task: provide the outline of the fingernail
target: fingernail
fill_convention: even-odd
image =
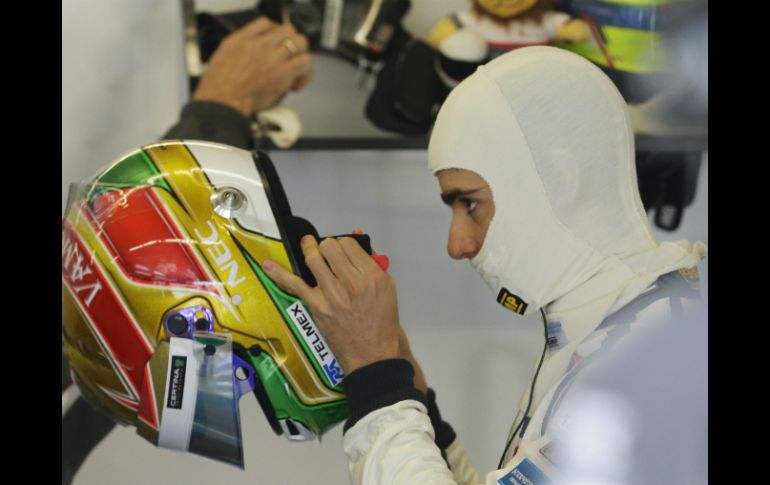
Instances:
[[[268,260],[264,260],[262,265],[263,269],[267,272],[272,272],[275,268],[275,267],[274,263]]]
[[[312,242],[314,239],[312,235],[308,234],[308,235],[303,236],[301,240],[301,245],[306,245]]]

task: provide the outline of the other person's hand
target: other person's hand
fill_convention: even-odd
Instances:
[[[313,77],[312,61],[308,51],[308,40],[290,25],[278,25],[264,17],[260,17],[225,38],[213,55],[194,95],[192,100],[217,102],[236,109],[249,118],[263,109],[272,108],[288,90],[301,90]]]

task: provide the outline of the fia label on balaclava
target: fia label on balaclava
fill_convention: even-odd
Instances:
[[[519,297],[503,287],[498,295],[497,300],[501,305],[507,309],[519,314],[523,315],[529,305]]]

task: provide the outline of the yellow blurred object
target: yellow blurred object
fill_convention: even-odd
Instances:
[[[558,39],[566,40],[572,42],[582,42],[589,39],[591,35],[590,29],[586,23],[578,19],[576,19],[569,22],[558,29],[556,33]]]
[[[444,17],[432,30],[428,38],[428,42],[433,48],[437,49],[442,41],[459,30],[458,26],[452,20],[450,17]]]
[[[666,0],[582,0],[571,2],[569,11],[572,15],[583,20],[588,28],[590,35],[581,40],[565,39],[571,42],[556,42],[557,46],[574,52],[600,65],[608,68],[631,73],[646,73],[665,71],[667,61],[663,47],[663,37],[661,33],[661,22],[666,16],[666,7],[673,2]]]
[[[472,0],[469,9],[452,13],[437,23],[431,32],[428,39],[430,45],[438,49],[446,39],[460,30],[469,29],[477,32],[486,40],[491,59],[514,48],[537,45],[550,45],[557,39],[578,42],[590,39],[591,32],[589,26],[564,12],[557,11],[553,8],[558,2],[554,0]]]

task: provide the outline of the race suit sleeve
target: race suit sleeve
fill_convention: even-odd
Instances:
[[[535,447],[521,450],[501,469],[489,472],[483,481],[469,463],[466,452],[447,423],[442,420],[435,404],[435,394],[430,389],[427,396],[413,387],[413,367],[405,359],[392,359],[375,363],[357,370],[346,377],[343,383],[348,400],[349,418],[344,427],[343,448],[347,457],[351,482],[355,485],[402,485],[475,484],[498,485],[502,483],[519,483],[516,479],[527,480],[531,477],[532,461],[536,464],[542,463]],[[546,483],[540,480],[529,480],[536,484]],[[522,462],[528,467],[519,469]]]
[[[427,410],[430,421],[435,433],[435,442],[441,451],[444,459],[452,472],[456,482],[460,484],[476,484],[481,482],[477,472],[470,464],[468,460],[466,451],[456,438],[456,434],[450,424],[442,419],[436,403],[436,395],[434,389],[428,389],[427,398]]]
[[[198,101],[191,101],[183,108],[178,121],[163,137],[163,139],[178,139],[199,140],[217,142],[245,149],[251,149],[253,145],[250,120],[236,110],[216,102]]]
[[[407,360],[395,359],[375,363],[353,372],[343,383],[348,399],[350,416],[345,425],[343,447],[349,462],[349,473],[353,484],[465,484],[480,483],[477,473],[468,463],[465,451],[457,441],[456,436],[450,425],[442,420],[435,402],[435,393],[430,389],[427,397],[413,387],[413,369]]]

